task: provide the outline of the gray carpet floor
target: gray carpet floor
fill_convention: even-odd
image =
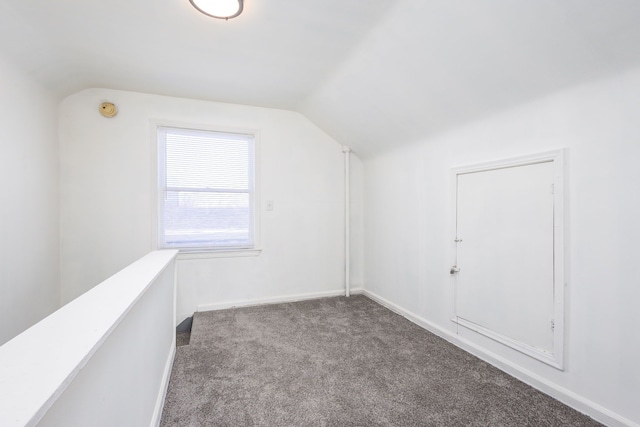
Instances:
[[[531,426],[596,426],[600,424],[517,380],[363,296],[351,296],[282,304],[196,313],[188,345],[178,346],[161,422],[161,426]]]

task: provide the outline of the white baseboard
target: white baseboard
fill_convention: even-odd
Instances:
[[[614,427],[640,427],[640,425],[580,395],[517,365],[501,356],[486,350],[474,343],[447,330],[409,311],[366,289],[362,289],[361,293],[412,322],[470,353],[514,377],[550,396],[606,425]]]
[[[346,293],[344,289],[339,289],[337,290],[299,294],[287,295],[263,298],[242,300],[205,304],[201,304],[197,306],[197,311],[211,311],[231,308],[236,307],[244,307],[261,305],[282,303],[309,300],[329,297],[342,296]],[[353,288],[349,291],[353,294],[363,293],[364,289],[360,288]]]
[[[159,427],[161,420],[163,410],[170,379],[171,373],[176,351],[176,346],[175,337],[174,337],[169,355],[166,362],[155,406],[153,416],[151,420],[150,427]]]

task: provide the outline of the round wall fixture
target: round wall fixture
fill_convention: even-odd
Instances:
[[[117,114],[117,110],[114,104],[109,102],[104,102],[100,104],[99,109],[100,113],[104,116],[108,118],[112,118],[113,117]]]

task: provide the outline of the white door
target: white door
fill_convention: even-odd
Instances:
[[[554,161],[536,163],[457,174],[456,233],[456,262],[459,270],[455,275],[456,297],[456,313],[459,323],[512,346],[532,349],[552,355],[554,348],[554,187]]]

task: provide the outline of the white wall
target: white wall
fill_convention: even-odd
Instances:
[[[0,59],[0,78],[2,89],[0,100],[0,180],[2,187],[0,194],[0,345],[35,323],[56,309],[60,304],[58,273],[59,251],[58,228],[58,162],[56,101],[53,96],[12,65]]]
[[[448,133],[364,160],[365,180],[365,286],[367,290],[421,319],[455,340],[456,328],[450,320],[453,314],[453,288],[449,273],[452,256],[452,220],[450,168],[566,147],[568,151],[567,191],[568,195],[568,283],[566,305],[565,372],[560,371],[460,327],[459,335],[466,344],[481,346],[521,372],[556,395],[612,424],[630,422],[640,423],[640,383],[638,327],[640,323],[640,274],[635,267],[640,265],[640,221],[640,170],[638,163],[640,156],[640,69],[617,77],[574,88],[505,112]]]
[[[90,89],[71,96],[62,101],[60,117],[61,199],[61,273],[64,300],[69,301],[153,248],[152,223],[155,207],[152,189],[154,185],[152,120],[259,132],[260,239],[261,255],[252,257],[183,259],[178,261],[178,318],[194,313],[198,305],[215,306],[296,295],[339,291],[344,285],[344,231],[343,156],[340,145],[298,113],[273,109],[209,102],[103,89]],[[98,114],[98,104],[106,100],[115,103],[120,111],[114,119],[107,119]],[[274,201],[274,211],[264,211],[266,199]]]

